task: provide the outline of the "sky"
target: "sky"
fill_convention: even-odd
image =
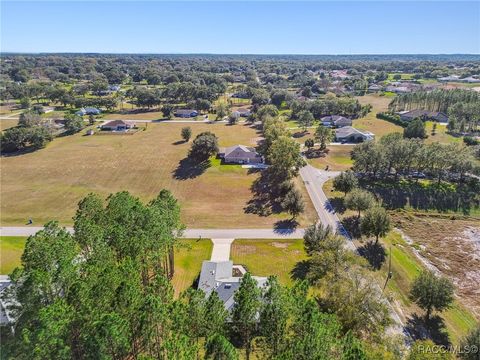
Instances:
[[[446,54],[459,53],[480,54],[480,1],[401,1],[306,1],[249,1],[245,2],[227,1],[179,1],[175,2],[157,1],[60,1],[46,2],[8,1],[0,0],[1,21],[0,48],[2,52],[88,52],[111,53],[207,53],[230,54]]]

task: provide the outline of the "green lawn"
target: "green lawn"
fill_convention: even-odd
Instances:
[[[14,237],[0,236],[0,275],[7,275],[11,273],[15,267],[20,266],[20,259],[24,248],[27,237]]]
[[[199,275],[203,261],[211,259],[210,258],[213,245],[210,239],[185,239],[180,241],[181,247],[175,250],[175,270],[172,282],[175,290],[175,294],[177,295],[191,286]]]
[[[175,271],[172,283],[177,295],[191,286],[199,274],[203,260],[209,260],[210,258],[213,245],[210,239],[181,239],[179,248],[175,250]],[[20,259],[25,246],[26,237],[12,237],[0,236],[0,274],[7,275],[16,267],[20,266]]]
[[[447,133],[447,126],[443,125],[437,124],[436,131],[435,135],[432,135],[432,131],[434,122],[430,121],[425,122],[425,126],[428,137],[426,140],[427,143],[438,142],[445,144],[452,143],[462,143],[462,137],[460,136],[456,137],[451,135]]]
[[[234,263],[244,265],[254,276],[263,276],[276,275],[282,284],[291,286],[292,282],[291,273],[297,263],[307,258],[306,254],[303,247],[303,239],[276,240],[260,239],[237,239],[232,244],[230,257]]]

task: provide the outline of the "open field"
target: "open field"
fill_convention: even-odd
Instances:
[[[192,286],[197,277],[200,273],[202,262],[210,259],[213,244],[210,239],[185,239],[180,241],[181,246],[175,250],[174,260],[175,266],[175,270],[172,282],[176,295],[177,295],[188,288]]]
[[[7,275],[11,273],[14,269],[20,265],[20,259],[23,252],[24,246],[25,248],[26,237],[12,237],[0,236],[0,275]]]
[[[423,262],[415,253],[417,244],[408,244],[397,231],[391,231],[382,242],[383,246],[387,254],[391,251],[391,270],[393,275],[387,286],[387,295],[391,298],[395,299],[395,303],[401,310],[402,317],[407,321],[414,315],[423,316],[424,312],[414,303],[409,299],[409,293],[412,283],[416,277],[425,266]],[[457,298],[452,307],[440,315],[444,322],[448,336],[450,341],[455,344],[473,328],[476,322],[475,318],[464,305],[460,287],[456,287]],[[376,274],[381,282],[385,281],[388,271],[388,257]]]
[[[428,137],[425,141],[426,143],[439,142],[444,144],[453,143],[462,143],[462,137],[460,136],[456,137],[446,133],[448,127],[445,125],[437,124],[436,130],[436,134],[432,136],[432,130],[434,122],[428,121],[425,124],[425,126]]]
[[[6,130],[6,129],[17,126],[18,122],[18,119],[0,119],[0,131]]]
[[[112,136],[85,136],[81,133],[58,138],[39,151],[2,158],[1,192],[2,196],[1,215],[2,225],[22,225],[30,218],[39,225],[55,218],[63,224],[71,224],[78,201],[92,191],[103,197],[117,191],[127,190],[145,201],[152,199],[164,188],[171,190],[181,203],[183,220],[190,228],[263,228],[273,226],[277,221],[289,218],[286,213],[265,217],[244,213],[244,208],[252,197],[250,186],[258,175],[238,166],[228,167],[228,171],[220,165],[207,168],[193,168],[181,162],[186,156],[191,145],[181,142],[180,131],[185,124],[171,124],[149,124],[148,129],[129,136],[118,135]],[[258,136],[255,130],[246,125],[204,124],[192,125],[193,137],[203,131],[212,131],[218,136],[220,146],[230,146],[236,144],[254,145]],[[300,226],[311,223],[317,217],[306,191],[302,186],[306,207],[306,213],[299,217]]]
[[[402,231],[393,230],[380,242],[383,246],[384,252],[383,259],[376,274],[380,283],[385,281],[388,271],[388,254],[391,249],[393,276],[387,287],[388,293],[402,314],[405,321],[415,314],[423,315],[423,311],[410,301],[408,295],[412,282],[422,269],[433,266],[439,270],[443,275],[450,277],[456,286],[457,300],[450,309],[442,314],[451,341],[456,342],[470,330],[475,324],[475,317],[480,318],[477,287],[479,274],[478,273],[480,255],[473,251],[475,243],[472,239],[480,230],[480,219],[459,216],[457,220],[453,220],[451,215],[428,214],[409,210],[390,211],[394,226]],[[344,194],[336,191],[332,190],[332,179],[324,184],[325,193],[339,213],[340,219],[348,219],[355,215],[353,211],[344,209],[342,205]],[[356,246],[364,246],[367,242],[356,240]],[[377,269],[378,261],[371,261],[373,267]],[[374,259],[380,259],[377,255]]]
[[[376,137],[378,139],[387,134],[394,132],[403,132],[403,128],[387,121],[375,118],[378,112],[386,111],[390,102],[392,99],[386,96],[380,96],[376,94],[366,94],[368,95],[356,97],[362,105],[371,104],[372,106],[372,111],[364,117],[353,121],[353,127],[357,128],[361,130],[366,130],[372,132]]]
[[[349,169],[353,165],[353,161],[350,158],[350,153],[354,146],[355,145],[327,145],[328,152],[325,156],[316,158],[308,159],[308,162],[313,166],[323,169],[328,165],[330,170],[335,171],[343,171]]]
[[[289,240],[250,239],[246,240],[238,239],[233,242],[231,249],[231,258],[234,264],[240,264],[245,265],[250,272],[256,276],[263,276],[276,275],[282,284],[289,285],[292,283],[291,273],[297,263],[306,259],[306,255],[304,251],[302,239]]]

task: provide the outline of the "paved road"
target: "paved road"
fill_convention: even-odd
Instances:
[[[187,229],[184,233],[183,238],[193,238],[226,239],[232,238],[247,239],[299,239],[303,237],[304,229],[297,229],[294,231],[288,229],[210,229]],[[19,226],[17,227],[0,227],[0,235],[5,236],[27,236],[32,235],[44,228],[40,226]],[[68,231],[73,232],[72,227],[67,227]]]
[[[300,174],[304,182],[312,202],[318,214],[319,219],[325,226],[329,225],[336,232],[346,237],[347,239],[346,245],[351,250],[357,253],[357,249],[349,234],[344,228],[330,203],[327,198],[323,190],[323,186],[326,181],[339,175],[341,172],[327,171],[320,170],[309,165],[308,165],[300,169]],[[385,300],[390,310],[390,314],[394,323],[388,330],[390,332],[396,334],[403,334],[403,323],[391,303],[387,300]],[[380,285],[376,284],[379,291],[382,292]]]

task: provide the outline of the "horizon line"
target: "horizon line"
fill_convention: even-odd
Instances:
[[[106,52],[84,51],[77,52],[63,51],[0,51],[0,55],[9,54],[30,54],[34,55],[43,54],[71,54],[116,55],[212,55],[257,56],[286,56],[284,55],[293,56],[372,56],[413,55],[449,56],[459,55],[480,56],[480,53],[353,53],[355,54],[349,53],[320,53],[316,54],[310,53],[227,53],[205,52]]]

